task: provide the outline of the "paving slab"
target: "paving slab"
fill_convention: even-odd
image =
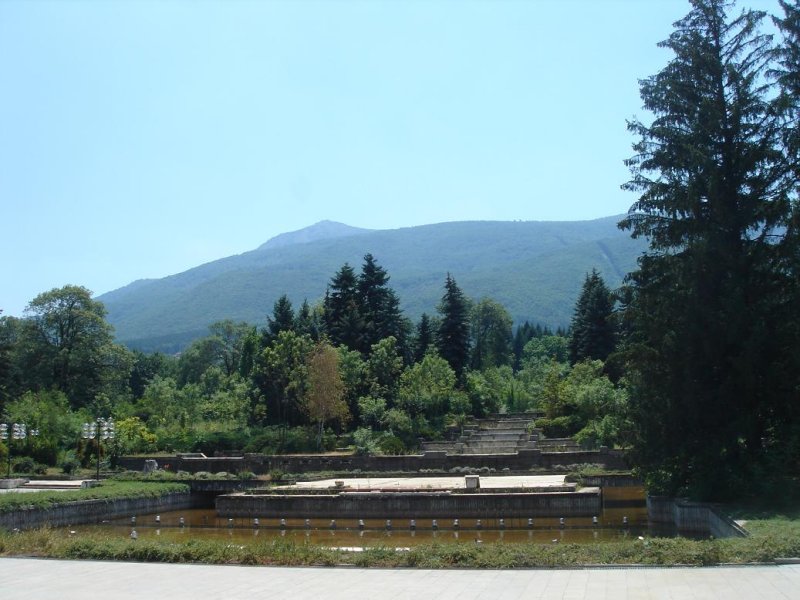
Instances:
[[[0,582],[4,599],[121,600],[168,598],[172,600],[237,599],[253,600],[279,598],[298,600],[350,600],[354,598],[463,600],[494,599],[523,600],[551,599],[632,600],[644,599],[735,600],[796,600],[800,595],[800,565],[698,568],[611,568],[540,570],[460,570],[317,568],[219,566],[2,558],[0,562]]]

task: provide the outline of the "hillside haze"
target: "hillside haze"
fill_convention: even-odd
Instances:
[[[645,241],[632,239],[616,227],[620,215],[589,221],[563,222],[455,222],[388,230],[365,230],[326,220],[301,230],[276,236],[255,250],[214,261],[162,279],[141,280],[98,297],[108,308],[108,320],[115,328],[117,339],[130,347],[148,351],[176,352],[196,338],[206,335],[208,325],[225,318],[263,325],[275,302],[285,292],[297,309],[305,298],[312,303],[323,299],[329,279],[347,261],[358,271],[365,253],[372,253],[391,276],[390,285],[397,291],[405,314],[416,321],[423,311],[433,315],[442,294],[445,277],[449,271],[469,298],[491,297],[506,306],[517,324],[525,320],[553,327],[567,325],[586,273],[596,267],[611,288],[617,287],[645,248]]]

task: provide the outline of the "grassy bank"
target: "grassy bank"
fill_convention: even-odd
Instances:
[[[351,565],[368,567],[471,568],[518,568],[632,564],[655,565],[686,565],[743,564],[772,561],[779,557],[800,556],[800,520],[779,518],[749,522],[753,534],[750,538],[700,541],[679,538],[671,539],[657,538],[607,543],[581,544],[502,544],[434,543],[400,551],[385,547],[371,547],[362,552],[350,552],[285,540],[270,540],[242,545],[213,540],[190,540],[178,543],[164,540],[128,540],[97,533],[73,537],[65,530],[42,530],[18,533],[0,533],[0,554],[7,556],[21,555],[59,558],[223,564],[271,565]]]
[[[34,493],[8,493],[0,494],[0,513],[6,513],[25,508],[47,508],[60,504],[84,500],[157,497],[173,493],[188,492],[190,487],[186,484],[165,482],[160,483],[106,480],[99,486],[85,489],[60,491],[38,491]]]

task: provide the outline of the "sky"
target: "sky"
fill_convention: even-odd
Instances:
[[[83,285],[99,295],[139,279],[163,277],[216,259],[254,249],[273,236],[329,219],[364,228],[387,229],[460,220],[584,220],[624,213],[636,199],[619,188],[629,175],[622,161],[632,154],[626,118],[648,119],[638,95],[638,80],[657,73],[671,56],[655,44],[669,36],[671,24],[689,11],[686,0],[606,0],[140,1],[0,0],[0,311],[17,317],[37,294],[66,284]],[[746,5],[776,13],[777,0],[750,0]]]

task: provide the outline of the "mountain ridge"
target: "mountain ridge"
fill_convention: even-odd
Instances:
[[[462,221],[383,230],[365,230],[338,223],[334,229],[342,234],[307,240],[304,234],[283,237],[281,243],[268,245],[271,240],[250,251],[213,261],[161,279],[141,280],[98,297],[107,306],[109,322],[115,327],[118,340],[136,349],[175,352],[193,339],[206,334],[208,324],[227,318],[263,325],[279,295],[287,294],[296,308],[306,298],[312,303],[321,300],[332,275],[347,261],[358,270],[364,255],[370,252],[388,272],[406,315],[416,320],[423,311],[433,315],[441,295],[445,276],[450,271],[468,298],[492,297],[506,306],[516,322],[527,320],[555,327],[568,324],[585,273],[597,267],[611,287],[616,287],[646,246],[642,240],[634,240],[616,227],[621,215],[585,221]]]

